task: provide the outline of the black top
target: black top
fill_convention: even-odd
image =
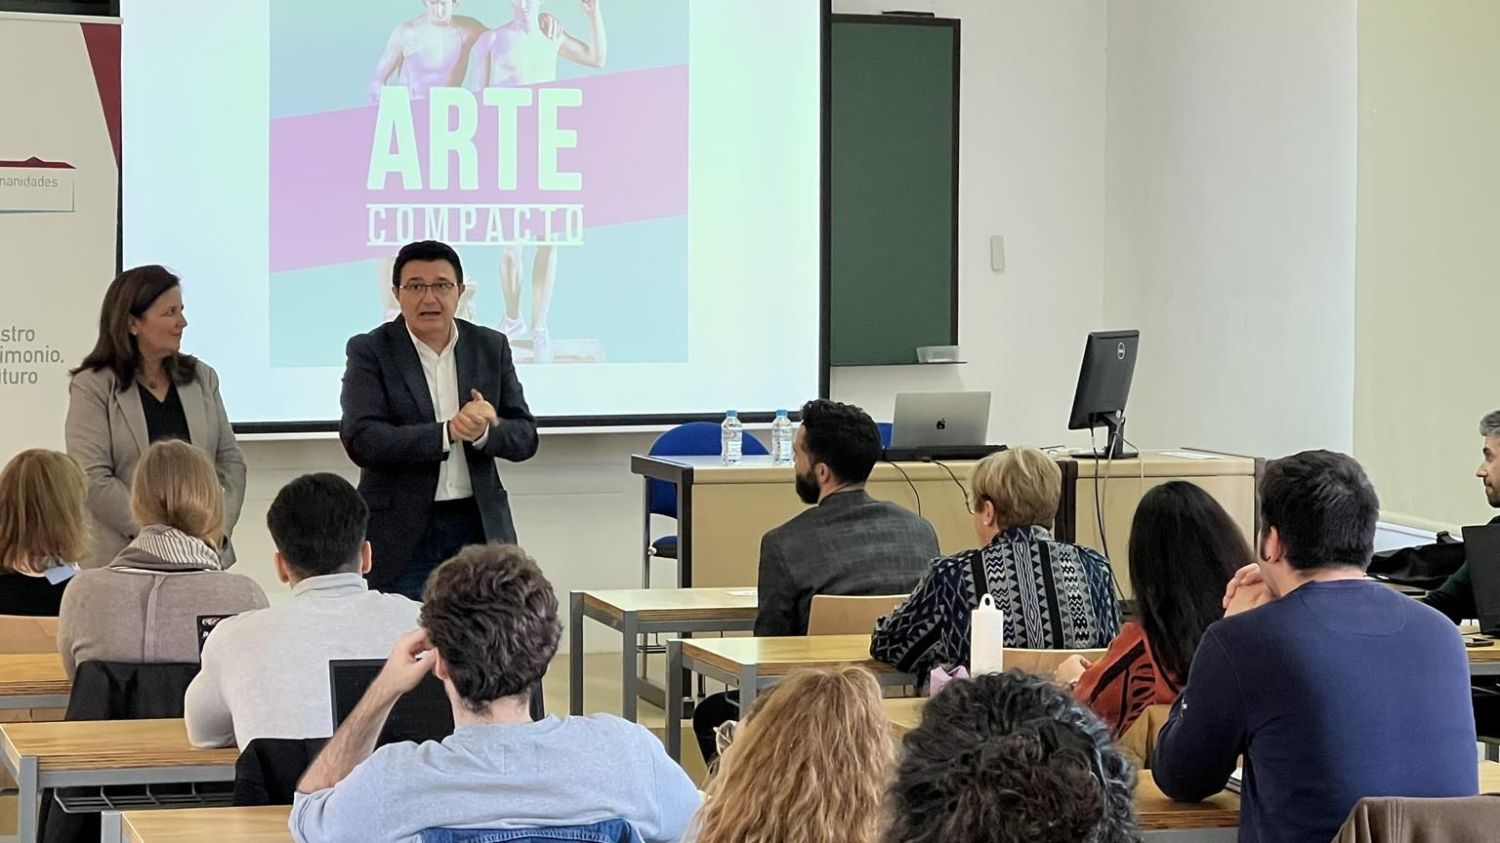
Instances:
[[[0,615],[13,615],[47,617],[58,617],[64,591],[71,579],[66,580],[54,586],[46,577],[36,577],[10,572],[0,572]]]
[[[177,386],[173,383],[169,387],[165,400],[159,401],[144,385],[138,384],[140,394],[148,429],[148,440],[153,443],[165,439],[179,439],[186,442],[191,442],[191,438]]]

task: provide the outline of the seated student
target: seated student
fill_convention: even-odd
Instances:
[[[892,824],[887,843],[949,843],[953,841],[1025,841],[1029,843],[1122,843],[1137,840],[1133,825],[1132,794],[1136,772],[1112,744],[1106,726],[1066,692],[1041,677],[1015,671],[952,682],[926,704],[920,724],[905,736],[891,797]]]
[[[290,823],[296,841],[409,841],[428,828],[504,829],[581,825],[623,818],[647,841],[678,841],[701,800],[690,778],[666,755],[662,742],[643,727],[609,715],[530,720],[529,689],[541,679],[557,649],[561,633],[556,595],[534,561],[516,546],[492,544],[468,547],[436,569],[426,583],[420,629],[402,636],[381,673],[299,783]],[[430,672],[445,685],[457,727],[454,735],[440,742],[389,744],[371,752],[394,703]]]
[[[894,747],[879,685],[868,671],[855,665],[836,668],[795,671],[756,699],[748,718],[737,726],[733,742],[720,758],[718,773],[707,788],[705,803],[694,822],[690,836],[694,843],[747,843],[751,841],[800,841],[804,843],[878,843],[883,830],[884,802],[894,764]]]
[[[921,677],[938,665],[967,665],[970,657],[970,615],[987,592],[1005,614],[1005,647],[1048,649],[1105,648],[1120,632],[1121,618],[1110,564],[1094,550],[1055,540],[1045,525],[1054,519],[1061,493],[1061,472],[1054,460],[1035,448],[1020,448],[988,455],[975,466],[972,478],[975,531],[983,547],[932,561],[930,571],[907,600],[875,625],[870,655]]]
[[[1477,618],[1478,614],[1469,566],[1467,561],[1438,588],[1425,595],[1421,600],[1446,615],[1455,623]],[[1500,510],[1500,409],[1486,415],[1481,421],[1479,427],[1482,439],[1482,461],[1474,475],[1481,480],[1489,506]],[[1488,522],[1492,525],[1500,524],[1500,514]],[[1500,719],[1499,711],[1496,719]]]
[[[1173,481],[1154,488],[1142,496],[1133,519],[1129,544],[1129,565],[1140,621],[1125,624],[1106,655],[1090,664],[1080,656],[1072,656],[1057,669],[1055,681],[1074,688],[1075,695],[1104,719],[1118,739],[1149,706],[1174,702],[1189,673],[1192,657],[1206,628],[1224,614],[1220,596],[1236,571],[1254,560],[1238,525],[1207,492],[1187,481]]]
[[[814,506],[765,534],[761,540],[755,636],[805,636],[812,597],[819,594],[848,595],[906,594],[916,583],[932,558],[939,553],[935,530],[923,517],[895,503],[874,500],[863,488],[882,452],[878,427],[868,414],[852,405],[817,399],[804,405],[793,445],[796,493],[802,502]]]
[[[1372,555],[1380,504],[1361,466],[1347,455],[1311,450],[1268,463],[1262,481],[1258,576],[1238,575],[1224,618],[1208,628],[1193,659],[1188,681],[1159,737],[1152,767],[1156,784],[1171,798],[1194,802],[1220,791],[1243,757],[1240,840],[1324,842],[1332,839],[1356,802],[1367,796],[1450,797],[1475,795],[1478,786],[1467,658],[1458,631],[1440,613],[1363,576]]]
[[[923,517],[895,503],[874,500],[863,488],[882,452],[878,427],[868,414],[856,406],[817,399],[804,404],[793,444],[796,494],[803,503],[816,505],[763,535],[760,549],[755,636],[806,636],[812,598],[819,594],[867,596],[909,593],[939,550],[935,530]],[[737,693],[710,695],[694,712],[694,729],[706,762],[715,756],[713,733],[718,724],[738,716]]]
[[[140,663],[198,663],[202,639],[220,619],[269,605],[261,588],[251,578],[221,571],[219,552],[223,526],[223,494],[212,460],[200,450],[181,440],[163,440],[151,446],[136,468],[131,491],[132,516],[142,527],[138,535],[107,567],[80,572],[64,595],[59,618],[59,647],[67,674],[72,677],[78,663],[93,661]]]
[[[84,509],[87,495],[87,480],[78,464],[61,452],[36,449],[19,452],[0,473],[0,615],[57,616],[65,589],[79,569],[76,563],[85,555],[87,532]]]
[[[201,670],[186,693],[185,714],[189,738],[195,746],[220,746],[235,743],[242,749],[255,738],[325,738],[333,735],[329,660],[385,658],[399,635],[418,627],[419,604],[403,596],[370,591],[364,577],[370,567],[370,544],[364,540],[369,510],[354,486],[336,474],[322,473],[299,477],[280,490],[267,513],[267,526],[276,546],[275,569],[281,581],[291,586],[292,600],[271,608],[247,612],[219,623],[203,649]]]

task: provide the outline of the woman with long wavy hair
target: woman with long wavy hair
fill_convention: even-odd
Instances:
[[[797,671],[759,698],[720,759],[718,774],[707,788],[706,800],[688,837],[698,843],[877,843],[885,828],[885,796],[894,768],[894,745],[876,679],[864,668],[849,666],[829,669]]]

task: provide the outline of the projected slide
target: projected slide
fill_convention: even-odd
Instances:
[[[124,3],[125,263],[161,262],[182,274],[191,324],[184,346],[220,369],[226,403],[235,422],[336,420],[345,342],[400,314],[390,281],[393,257],[405,242],[436,238],[458,249],[466,277],[458,316],[507,334],[530,402],[539,416],[618,417],[795,408],[818,388],[820,4],[809,0],[368,0],[355,3],[231,0],[221,4],[236,21],[234,38],[202,37],[203,20],[185,0],[128,0]]]

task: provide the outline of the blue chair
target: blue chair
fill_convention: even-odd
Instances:
[[[877,427],[879,432],[881,444],[883,448],[889,448],[891,444],[893,428],[893,422],[877,422]]]
[[[642,839],[630,823],[622,819],[610,819],[583,826],[567,826],[497,830],[435,828],[420,832],[421,843],[564,843],[642,843]]]
[[[646,481],[647,513],[645,517],[642,581],[642,588],[650,588],[651,565],[654,558],[678,559],[678,539],[676,534],[663,536],[652,541],[650,534],[650,515],[660,515],[674,519],[678,518],[676,485],[670,482],[649,477]],[[721,430],[719,422],[690,422],[675,427],[661,434],[653,443],[649,451],[651,456],[713,456],[721,453]],[[742,453],[747,456],[764,456],[770,453],[758,439],[746,432],[742,446]]]

